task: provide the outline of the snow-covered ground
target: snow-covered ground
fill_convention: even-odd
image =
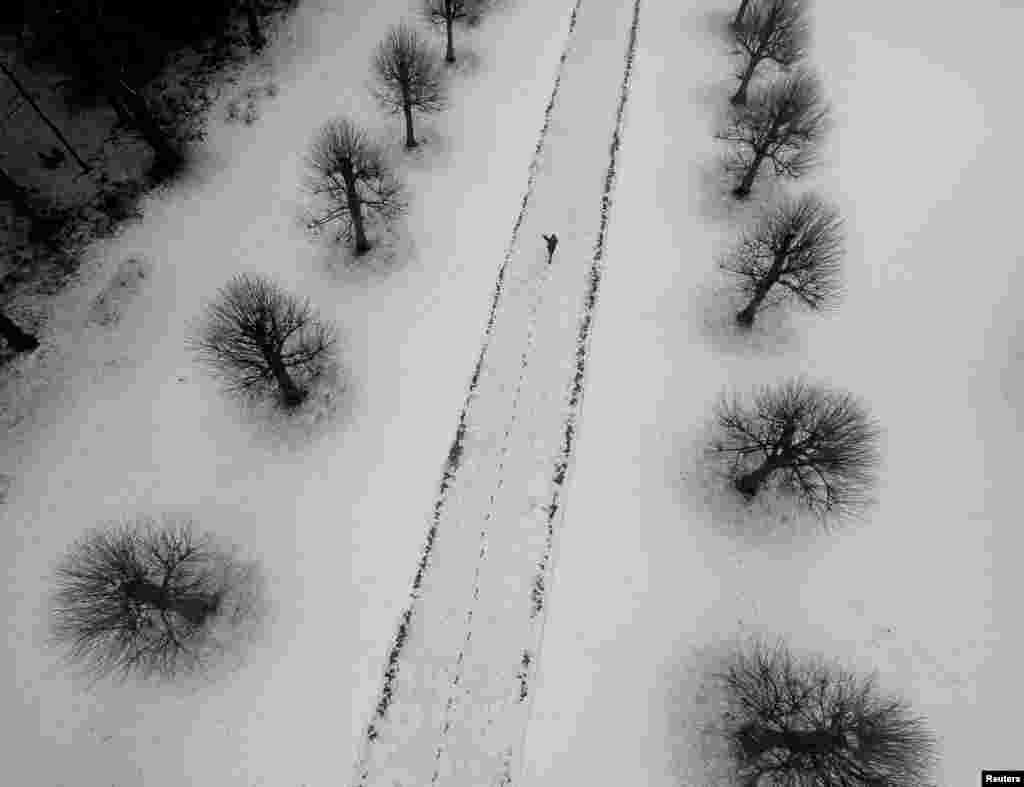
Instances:
[[[409,14],[407,0],[304,2],[253,78],[277,83],[253,126],[211,124],[211,137],[196,175],[143,205],[146,217],[117,238],[94,246],[80,286],[61,296],[47,351],[25,361],[0,472],[13,477],[0,521],[6,592],[0,605],[9,622],[1,689],[6,781],[28,785],[310,785],[347,782],[375,702],[480,343],[564,41],[572,3],[505,3],[475,34],[476,65],[455,79],[453,109],[434,120],[431,145],[402,169],[414,195],[403,254],[368,273],[349,270],[299,229],[301,158],[318,125],[339,112],[375,128],[385,127],[365,89],[371,49],[389,25]],[[920,1],[817,4],[813,59],[820,66],[838,115],[828,161],[813,183],[839,203],[849,227],[848,300],[833,316],[793,319],[784,341],[751,353],[716,339],[705,325],[715,257],[731,240],[736,226],[709,215],[703,172],[715,152],[711,116],[727,95],[729,66],[711,25],[732,9],[645,1],[575,462],[571,469],[530,708],[523,784],[701,784],[694,732],[702,717],[700,677],[720,645],[745,632],[785,633],[795,645],[880,671],[883,685],[905,692],[943,738],[942,786],[975,781],[981,767],[1014,767],[1016,667],[1024,647],[1007,601],[996,610],[996,554],[1006,565],[1021,537],[1012,529],[1013,447],[1023,425],[1011,228],[1016,154],[994,131],[1020,128],[1010,53],[1022,10],[992,1],[972,6],[969,15]],[[183,510],[263,561],[274,609],[263,644],[228,678],[207,686],[172,689],[100,684],[90,692],[58,667],[45,647],[45,595],[51,569],[73,539],[101,519]],[[865,523],[837,533],[753,543],[722,524],[722,509],[706,502],[692,476],[694,442],[711,403],[725,385],[739,388],[804,371],[864,396],[887,429],[881,504]],[[201,303],[237,271],[272,274],[337,321],[348,383],[337,418],[326,430],[291,448],[240,418],[196,367],[182,345]],[[145,261],[145,283],[115,325],[97,325],[89,317],[93,299],[129,257]],[[558,206],[557,195],[544,196],[554,227],[535,215],[538,231],[560,230],[574,209],[581,225],[598,219],[600,171],[590,200]],[[562,135],[601,135],[606,145],[612,129],[575,127],[561,118]],[[1004,568],[999,598],[1016,591]]]
[[[1012,609],[1017,590],[1009,563],[1022,544],[1010,495],[1022,420],[1021,348],[1015,301],[1021,294],[1013,226],[1012,130],[1021,127],[1021,112],[998,61],[1023,13],[1008,3],[977,3],[967,15],[923,3],[833,3],[817,2],[813,62],[820,67],[838,115],[828,162],[811,184],[837,201],[849,225],[848,299],[833,316],[795,321],[784,352],[737,353],[705,338],[703,288],[715,284],[714,256],[733,236],[729,224],[701,218],[698,165],[714,156],[707,100],[726,101],[727,62],[705,31],[709,11],[703,4],[645,3],[602,299],[598,308],[584,416],[556,569],[536,702],[528,733],[526,783],[533,785],[594,784],[701,785],[693,728],[707,717],[698,699],[702,674],[722,643],[754,632],[787,635],[793,646],[880,671],[881,686],[903,692],[929,719],[944,745],[940,785],[977,784],[980,768],[1021,767],[1014,710],[1020,703],[1020,631]],[[747,547],[678,477],[692,464],[692,441],[721,388],[745,388],[803,371],[864,396],[887,430],[881,504],[865,524],[830,535]]]
[[[409,221],[410,256],[366,274],[345,271],[334,254],[307,240],[299,227],[301,158],[320,123],[346,112],[375,128],[399,128],[380,116],[365,90],[372,48],[391,24],[409,16],[409,3],[395,2],[302,4],[287,37],[272,50],[280,93],[260,106],[261,118],[252,126],[211,124],[210,149],[198,173],[166,196],[145,203],[146,220],[96,249],[84,268],[88,284],[68,295],[50,351],[70,364],[46,386],[25,385],[39,405],[6,439],[3,472],[14,477],[0,526],[6,583],[3,604],[10,646],[2,658],[5,766],[12,782],[44,785],[321,784],[348,779],[380,685],[383,664],[422,544],[432,500],[483,334],[496,272],[506,249],[565,35],[569,6],[510,7],[473,35],[477,71],[456,78],[451,110],[432,121],[440,141],[403,169],[414,197]],[[181,509],[263,561],[276,610],[266,647],[252,651],[247,668],[229,680],[188,692],[100,684],[92,694],[69,678],[42,647],[48,572],[73,539],[101,519]],[[302,449],[283,449],[242,422],[182,347],[188,323],[217,288],[239,270],[273,274],[339,324],[350,389],[334,428]],[[125,258],[136,255],[152,263],[149,282],[112,330],[84,325],[92,298]]]
[[[574,5],[520,214],[516,217],[509,252],[500,270],[481,356],[472,377],[413,592],[388,660],[388,673],[356,773],[359,786],[509,784],[517,781],[535,674],[542,649],[555,534],[562,528],[565,478],[573,456],[595,301],[598,295],[639,20],[639,2]],[[543,230],[559,231],[546,249]]]

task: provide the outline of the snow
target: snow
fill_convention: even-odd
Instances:
[[[304,2],[248,79],[279,88],[259,102],[253,125],[225,124],[227,97],[214,107],[210,136],[195,174],[143,203],[144,219],[91,249],[78,286],[57,297],[44,351],[21,361],[3,396],[16,396],[0,473],[13,477],[0,517],[9,646],[0,658],[7,774],[12,783],[51,785],[319,785],[349,779],[381,688],[383,669],[428,527],[431,508],[477,355],[566,34],[571,3],[508,3],[471,37],[476,54],[456,77],[452,109],[428,122],[426,150],[401,160],[414,200],[395,254],[362,271],[300,229],[302,156],[319,124],[341,112],[397,140],[398,126],[380,116],[364,88],[372,46],[411,8],[404,0],[333,3]],[[1021,639],[1006,602],[996,608],[997,563],[1021,548],[1010,494],[1024,380],[1015,308],[1017,250],[1011,244],[1015,150],[995,132],[1021,125],[1008,68],[963,43],[978,39],[989,52],[1009,51],[1022,12],[1003,2],[972,6],[971,18],[931,3],[817,5],[814,53],[838,115],[826,163],[811,184],[838,202],[850,230],[847,301],[832,315],[799,317],[775,326],[757,351],[714,336],[714,256],[729,246],[742,215],[725,221],[707,189],[714,111],[728,96],[730,65],[711,29],[730,6],[642,2],[637,55],[587,373],[585,406],[558,522],[541,645],[532,661],[522,784],[703,784],[698,728],[715,701],[701,680],[724,646],[748,633],[786,634],[794,646],[879,671],[882,685],[904,693],[943,739],[942,785],[970,783],[981,768],[1012,767]],[[49,571],[74,539],[100,520],[182,510],[263,562],[273,614],[242,668],[209,684],[177,687],[99,684],[92,690],[70,677],[44,645]],[[755,525],[706,495],[697,472],[696,443],[716,395],[804,371],[864,397],[887,430],[880,505],[865,521],[833,532],[749,536]],[[272,275],[339,324],[346,388],[333,419],[285,442],[223,399],[183,348],[188,326],[217,288],[238,271]],[[570,335],[599,214],[604,160],[590,172],[558,169],[571,153],[607,147],[625,37],[623,26],[599,47],[618,54],[576,109],[557,114],[549,134],[563,152],[546,160],[511,269],[521,290],[504,317],[510,359],[530,337]],[[526,395],[545,413],[545,379],[561,391],[568,373],[547,349],[527,377]],[[115,277],[142,270],[111,321],[93,303]],[[507,449],[523,459],[552,441],[548,426],[519,433]],[[523,472],[507,501],[544,501],[551,483]],[[520,575],[491,567],[491,600],[511,599]],[[632,2],[583,0],[581,14],[597,6],[627,26]],[[561,236],[553,271],[544,271],[540,231]],[[514,323],[541,294],[535,334]],[[592,100],[609,104],[603,120],[577,126]],[[487,381],[506,403],[518,380]],[[1013,598],[1009,570],[999,570],[999,597]],[[499,448],[470,440],[467,457]],[[588,67],[586,47],[573,53],[572,67]],[[502,674],[518,675],[518,651]]]
[[[588,202],[600,210],[607,201],[614,161],[607,140],[620,126],[625,64],[631,61],[634,10],[628,5],[576,5],[570,18],[567,47],[559,65],[520,215],[516,219],[509,254],[499,274],[493,319],[489,321],[480,362],[471,384],[423,560],[423,572],[414,583],[413,599],[389,657],[389,675],[355,775],[359,785],[435,783],[467,785],[506,783],[518,774],[535,661],[543,633],[553,531],[561,528],[561,491],[571,447],[589,330],[591,296],[598,280],[591,267],[603,252],[606,227],[599,210],[580,210]],[[566,135],[566,118],[586,128],[606,128],[607,135]],[[553,227],[562,233],[553,255],[537,242]]]
[[[912,3],[900,7],[872,3],[817,4],[814,53],[839,116],[825,167],[810,183],[839,204],[850,231],[848,300],[831,316],[794,319],[776,352],[726,352],[728,342],[710,342],[703,324],[708,290],[717,283],[713,260],[733,236],[733,223],[706,220],[694,188],[700,163],[715,157],[709,101],[725,102],[729,65],[706,31],[715,14],[671,4],[645,4],[623,161],[608,249],[608,271],[597,313],[590,378],[565,524],[559,545],[538,692],[527,741],[526,784],[707,784],[697,730],[715,699],[702,680],[727,645],[750,634],[785,635],[796,649],[836,658],[860,670],[879,669],[881,686],[904,693],[943,739],[940,785],[972,784],[982,767],[1013,767],[1012,712],[1021,698],[1010,654],[1021,652],[1008,604],[996,615],[996,556],[1020,547],[1005,489],[1021,422],[1013,414],[1020,396],[1019,341],[1011,304],[1017,253],[1008,235],[1007,145],[996,142],[994,130],[1015,127],[1021,113],[1003,100],[1009,84],[992,61],[961,45],[976,29],[997,52],[1013,11],[986,6],[967,19]],[[701,421],[722,388],[741,389],[802,372],[863,395],[887,431],[880,505],[865,521],[828,535],[739,540],[719,507],[707,506],[679,476],[691,469]],[[998,592],[1014,593],[1003,569]]]
[[[414,243],[408,256],[362,274],[345,268],[338,254],[306,239],[299,227],[301,158],[317,127],[335,113],[348,112],[372,128],[391,130],[364,92],[371,48],[409,10],[403,1],[321,8],[305,3],[272,54],[279,95],[262,103],[254,126],[213,124],[203,166],[182,185],[143,204],[146,219],[110,242],[97,244],[83,268],[83,285],[63,296],[48,361],[27,359],[21,374],[47,373],[46,383],[19,386],[35,395],[6,445],[3,472],[14,477],[1,513],[9,646],[2,657],[6,768],[22,784],[315,784],[347,777],[356,758],[356,746],[375,701],[389,641],[407,595],[434,493],[481,338],[497,264],[504,254],[564,33],[564,8],[503,13],[474,35],[478,70],[457,79],[452,110],[432,121],[441,155],[425,155],[402,168],[415,198],[407,226]],[[263,562],[275,611],[265,645],[251,650],[246,668],[227,680],[178,690],[99,684],[92,693],[56,666],[57,654],[45,651],[45,597],[53,564],[79,534],[104,519],[181,509]],[[303,446],[283,446],[237,413],[193,363],[183,346],[187,327],[209,297],[237,271],[273,275],[339,324],[349,390],[333,424]],[[144,258],[153,268],[149,284],[125,311],[115,331],[86,323],[92,300],[128,257]]]

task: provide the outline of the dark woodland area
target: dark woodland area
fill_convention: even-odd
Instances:
[[[18,0],[0,6],[0,342],[0,363],[38,346],[36,335],[45,318],[38,301],[59,290],[77,267],[77,253],[89,239],[111,233],[117,224],[138,215],[135,205],[140,194],[187,171],[190,147],[204,136],[204,114],[218,94],[218,81],[262,49],[277,18],[294,8],[296,0],[188,0],[161,7],[115,0]]]

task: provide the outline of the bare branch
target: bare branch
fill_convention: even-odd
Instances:
[[[770,62],[783,69],[788,69],[805,57],[809,40],[809,27],[805,7],[806,0],[759,0],[746,10],[741,23],[733,27],[733,36],[737,54],[743,55],[743,64],[737,76],[741,84],[730,101],[735,105],[746,104],[748,87],[761,63]]]
[[[327,123],[318,134],[307,160],[310,173],[306,182],[307,189],[327,207],[310,222],[313,228],[336,222],[339,226],[337,239],[355,243],[356,254],[363,254],[371,247],[364,224],[368,219],[387,223],[402,215],[407,208],[408,198],[404,187],[390,171],[379,148],[348,119],[335,119]]]
[[[159,526],[150,518],[142,517],[128,524],[109,524],[88,532],[71,548],[57,569],[51,624],[52,640],[68,647],[68,660],[83,667],[86,673],[98,678],[113,674],[169,678],[203,669],[223,646],[212,629],[219,620],[237,624],[252,608],[252,569],[235,561],[228,552],[217,547],[209,535],[196,535],[191,519],[169,519]]]
[[[304,401],[313,380],[321,374],[336,341],[333,330],[317,318],[307,300],[301,300],[285,292],[267,278],[242,274],[235,277],[219,291],[218,296],[207,308],[194,334],[187,342],[188,346],[223,384],[229,393],[258,398],[273,395],[285,409],[295,408]]]
[[[751,106],[734,109],[728,125],[715,136],[733,145],[733,159],[727,167],[741,177],[732,194],[741,199],[749,195],[756,177],[763,164],[770,163],[776,175],[796,179],[807,173],[817,162],[818,149],[829,127],[829,106],[824,99],[820,81],[809,71],[796,71],[761,91]]]
[[[406,148],[413,148],[418,145],[413,129],[413,113],[436,113],[448,107],[447,91],[439,59],[413,29],[403,24],[391,28],[384,41],[378,45],[372,64],[375,81],[373,95],[384,110],[394,114],[403,113],[406,123]]]
[[[753,229],[746,234],[736,248],[719,262],[720,269],[737,277],[739,290],[750,299],[747,306],[737,314],[737,322],[748,329],[761,309],[794,300],[815,311],[822,310],[837,303],[843,292],[841,265],[844,251],[843,225],[836,209],[815,194],[808,194],[798,199],[786,199],[763,215]]]
[[[737,783],[765,787],[918,787],[932,783],[931,776],[937,760],[937,741],[923,718],[914,714],[904,700],[881,693],[874,675],[861,677],[819,658],[797,659],[782,642],[771,647],[757,641],[745,651],[737,651],[724,671],[715,676],[724,690],[727,708],[719,731],[728,743]]]
[[[823,519],[856,514],[869,505],[880,462],[879,447],[880,427],[869,417],[863,404],[848,393],[833,391],[798,377],[779,386],[766,386],[757,391],[749,407],[737,397],[722,399],[714,410],[719,436],[711,446],[713,453],[731,463],[730,473],[737,490],[750,500],[770,487],[792,494],[810,511]]]

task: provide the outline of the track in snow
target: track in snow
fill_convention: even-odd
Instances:
[[[583,10],[583,0],[577,0],[510,243],[500,269],[482,346],[445,467],[411,593],[388,656],[381,693],[364,738],[355,776],[357,785],[509,785],[519,765],[542,638],[557,522],[565,510],[565,484],[578,430],[593,316],[600,284],[616,171],[636,47],[640,0],[596,3]],[[562,239],[552,268],[520,248],[519,237],[534,211],[556,222]],[[596,229],[578,228],[572,189],[600,192],[600,214]],[[548,140],[556,111],[592,138]],[[594,84],[620,84],[615,107],[604,107]],[[603,108],[613,128],[610,148],[592,140],[594,128],[608,128],[600,119]],[[625,37],[625,60],[600,57]],[[566,74],[575,90],[560,96]],[[587,189],[587,180],[603,169],[603,177]],[[567,312],[575,317],[575,332],[565,318]],[[587,259],[585,271],[572,261]]]

